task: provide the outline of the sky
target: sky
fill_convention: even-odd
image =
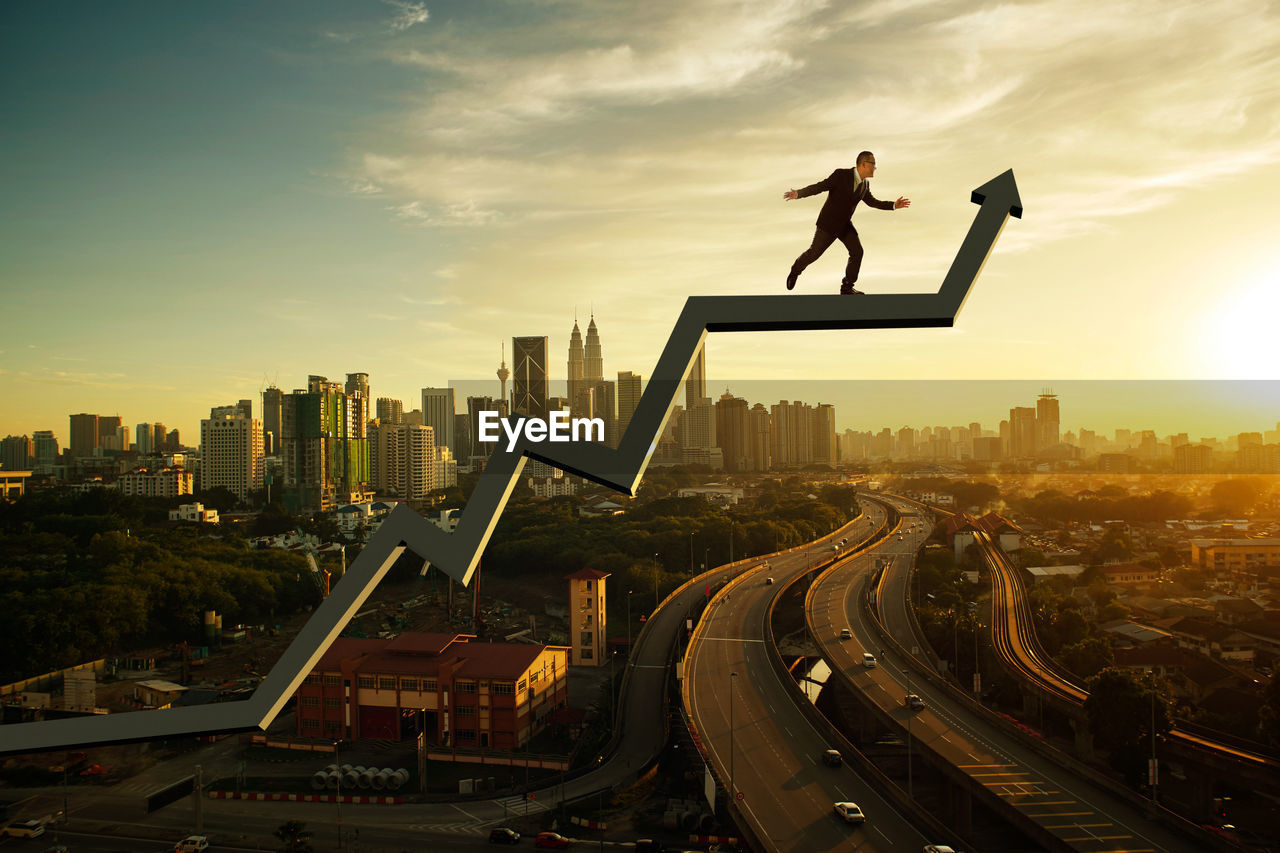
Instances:
[[[655,0],[641,4],[582,0],[148,3],[10,2],[0,8],[0,434],[53,429],[65,445],[69,414],[82,411],[164,423],[192,443],[210,407],[257,395],[263,386],[303,387],[309,374],[369,373],[372,393],[418,405],[420,387],[494,377],[502,344],[517,335],[549,335],[553,378],[563,378],[570,328],[594,315],[603,337],[606,376],[624,369],[648,375],[688,295],[782,294],[789,264],[809,243],[822,198],[783,202],[782,192],[821,180],[868,148],[880,164],[871,189],[880,198],[910,197],[911,207],[889,213],[860,207],[854,219],[867,252],[859,287],[871,293],[936,291],[976,211],[970,190],[1012,167],[1026,212],[1008,223],[953,329],[713,334],[706,345],[709,386],[859,380],[1013,380],[1026,395],[973,412],[929,397],[936,384],[889,382],[875,395],[837,404],[839,428],[995,421],[1048,385],[1140,380],[1177,390],[1179,380],[1280,380],[1280,213],[1280,9],[1263,2],[990,3]],[[1280,416],[1275,384],[1243,384],[1243,409],[1186,398],[1118,406],[1112,425],[1215,435],[1272,428]],[[796,294],[835,293],[845,262],[838,243],[802,276]],[[1064,397],[1063,429],[1079,427]]]

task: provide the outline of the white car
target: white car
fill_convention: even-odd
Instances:
[[[3,834],[15,837],[25,837],[29,838],[41,836],[45,831],[45,825],[43,821],[37,820],[27,820],[13,823],[6,827]]]
[[[862,665],[866,668],[874,668],[878,665],[875,656],[868,652],[864,652],[862,660]]]
[[[865,816],[860,808],[856,803],[848,802],[836,802],[834,805],[834,812],[847,823],[860,824],[865,823]]]
[[[852,638],[851,628],[842,628],[840,632],[840,639],[845,640]]]
[[[957,853],[952,847],[945,845],[934,845],[930,844],[925,846],[923,849],[923,853]]]
[[[174,853],[197,853],[208,849],[209,843],[206,836],[198,835],[191,835],[176,845],[174,849]]]

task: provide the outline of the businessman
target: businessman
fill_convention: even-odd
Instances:
[[[851,219],[856,206],[861,202],[878,209],[893,210],[908,207],[911,200],[901,197],[893,202],[877,200],[870,194],[869,181],[876,169],[875,156],[869,151],[863,151],[857,156],[855,169],[837,169],[825,180],[806,187],[798,191],[793,189],[784,193],[784,200],[792,200],[827,192],[827,198],[818,216],[814,237],[811,246],[795,260],[787,277],[786,286],[788,290],[793,289],[801,272],[823,254],[833,241],[839,239],[848,250],[849,258],[839,293],[846,295],[862,295],[855,287],[863,255],[863,249]]]

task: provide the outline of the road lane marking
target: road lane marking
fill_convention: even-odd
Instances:
[[[1087,829],[1111,826],[1115,824],[1109,823],[1075,824],[1043,825],[1047,829]]]
[[[1126,839],[1132,838],[1132,836],[1126,835],[1118,835],[1114,836],[1086,836],[1075,838],[1063,838],[1062,841],[1069,843],[1092,842],[1097,842]]]
[[[1090,811],[1084,811],[1080,812],[1054,812],[1038,814],[1027,813],[1027,816],[1033,818],[1059,818],[1073,816],[1085,816],[1098,814],[1096,812]],[[1058,803],[1036,803],[1035,806],[1054,805]],[[1074,803],[1068,802],[1063,803],[1069,805]]]

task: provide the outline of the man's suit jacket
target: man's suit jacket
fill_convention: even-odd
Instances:
[[[854,210],[859,202],[884,210],[894,210],[894,202],[875,199],[870,192],[868,180],[857,183],[856,169],[837,169],[826,179],[797,191],[799,199],[827,191],[828,196],[817,218],[816,226],[829,233],[838,235],[851,221]]]

